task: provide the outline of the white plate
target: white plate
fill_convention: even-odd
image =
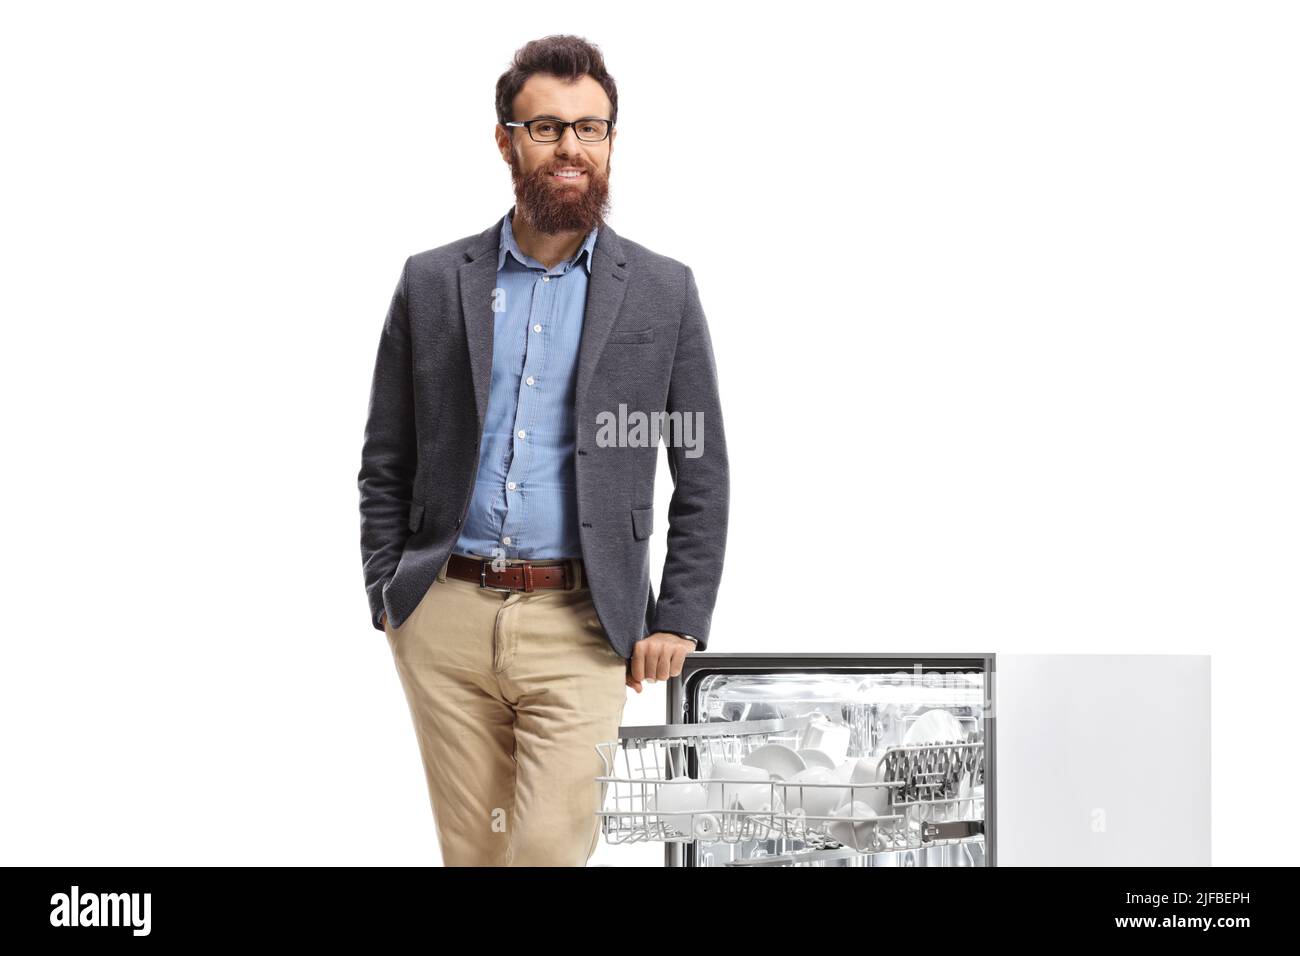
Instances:
[[[771,777],[782,780],[788,780],[796,774],[806,770],[808,766],[798,752],[788,747],[778,744],[767,744],[756,749],[743,758],[743,764],[764,769]]]
[[[912,723],[905,735],[904,745],[923,745],[965,741],[965,730],[960,721],[948,711],[936,708],[926,711]]]

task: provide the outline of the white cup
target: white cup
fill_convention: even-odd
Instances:
[[[771,811],[772,788],[769,784],[771,776],[763,768],[728,762],[718,762],[711,767],[707,803],[708,809],[721,810],[743,809],[750,811]]]
[[[889,788],[873,786],[856,786],[844,799],[867,803],[878,815],[887,815],[890,811]],[[854,762],[848,774],[848,782],[855,785],[870,784],[879,782],[883,763],[884,753],[875,757],[863,757]]]
[[[802,811],[804,815],[815,818],[829,816],[833,810],[847,799],[848,791],[843,787],[830,785],[840,783],[833,771],[820,767],[814,767],[796,774],[786,784],[776,787],[788,812]],[[825,820],[813,819],[808,821],[809,826],[824,830],[827,824]],[[798,784],[814,784],[817,786],[798,786]]]
[[[877,825],[874,821],[876,813],[868,804],[858,801],[836,808],[833,812],[833,817],[862,818],[857,820],[838,820],[831,823],[829,829],[830,836],[845,846],[861,851],[871,849],[875,844],[875,837]]]
[[[814,714],[804,730],[799,744],[801,748],[817,749],[825,753],[834,761],[844,760],[848,752],[851,731],[848,725],[834,723],[821,714]]]
[[[647,811],[656,814],[661,821],[685,835],[690,835],[692,828],[692,815],[708,808],[708,795],[705,787],[697,781],[679,783],[669,782],[659,784],[654,795],[647,800]]]

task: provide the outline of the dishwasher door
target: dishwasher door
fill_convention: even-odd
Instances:
[[[990,696],[993,655],[689,654],[680,676],[668,682],[667,725],[620,728],[620,740],[604,746],[602,830],[609,843],[663,842],[666,866],[981,866],[993,863],[993,728]]]
[[[1211,866],[1210,719],[1210,657],[1202,655],[999,655],[997,678],[997,720],[999,728],[997,821],[1000,865],[1143,866]]]

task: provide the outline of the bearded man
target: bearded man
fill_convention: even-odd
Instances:
[[[415,727],[444,865],[584,866],[597,846],[605,769],[596,745],[616,738],[629,688],[679,675],[685,655],[706,647],[723,566],[729,499],[727,453],[710,335],[691,268],[618,235],[606,221],[618,92],[597,47],[576,36],[552,36],[522,46],[497,84],[495,140],[513,178],[515,204],[484,232],[408,257],[385,319],[375,364],[359,474],[362,560],[372,624],[387,636]],[[598,441],[599,422],[621,409],[691,420],[691,444],[667,443],[673,489],[659,597],[648,575],[658,440]]]

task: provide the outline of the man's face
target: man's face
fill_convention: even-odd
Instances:
[[[601,224],[609,209],[608,184],[612,146],[617,131],[611,130],[607,139],[595,143],[579,141],[573,128],[566,128],[560,140],[552,143],[535,143],[525,129],[496,126],[497,142],[503,157],[511,166],[517,206],[540,233],[587,232]],[[515,97],[512,119],[521,121],[544,117],[570,121],[586,118],[610,118],[611,104],[601,85],[587,75],[572,83],[550,74],[533,74]],[[561,176],[562,171],[578,175]]]

